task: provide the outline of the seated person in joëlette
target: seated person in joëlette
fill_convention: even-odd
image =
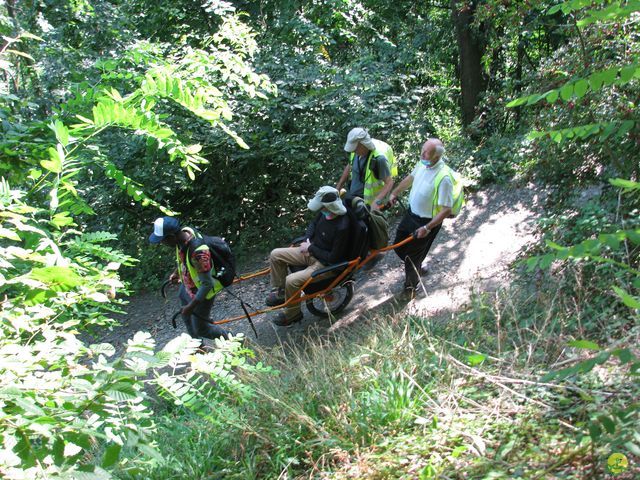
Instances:
[[[330,186],[324,186],[319,189],[312,200],[307,204],[310,210],[318,213],[307,229],[304,241],[298,246],[283,248],[277,248],[272,251],[269,258],[272,291],[266,299],[266,304],[270,306],[280,305],[293,296],[311,276],[315,271],[327,266],[343,261],[347,253],[349,229],[349,221],[346,208],[339,196],[338,190]],[[303,316],[300,303],[287,306],[273,323],[279,326],[290,326],[301,320]],[[288,273],[288,266],[307,267],[293,273]]]

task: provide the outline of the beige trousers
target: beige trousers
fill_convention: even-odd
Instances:
[[[324,265],[312,256],[308,254],[301,253],[299,247],[289,247],[287,248],[277,248],[272,251],[269,258],[270,268],[270,277],[272,287],[285,290],[285,299],[291,298],[298,290],[311,276],[313,272],[324,267]],[[289,319],[298,314],[301,310],[301,303],[286,307],[285,312],[286,317]],[[304,270],[288,274],[288,266],[307,266]]]

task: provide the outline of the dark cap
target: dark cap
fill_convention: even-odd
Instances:
[[[154,223],[154,230],[149,239],[150,243],[160,243],[166,236],[173,235],[177,234],[180,230],[180,224],[179,220],[173,217],[161,217],[156,219]]]

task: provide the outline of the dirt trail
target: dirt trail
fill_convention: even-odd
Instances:
[[[387,308],[421,316],[432,316],[455,311],[468,302],[472,291],[492,291],[509,282],[508,268],[522,247],[534,240],[534,221],[539,215],[545,196],[532,185],[526,185],[516,189],[508,187],[495,187],[472,195],[458,218],[446,221],[436,240],[428,257],[428,273],[422,277],[424,288],[413,301],[401,301],[404,272],[400,259],[392,252],[387,253],[372,270],[356,274],[355,294],[349,306],[333,320],[316,318],[303,307],[304,319],[291,328],[276,327],[271,323],[274,313],[254,317],[254,321],[258,334],[257,340],[245,319],[227,325],[232,333],[241,332],[264,347],[295,341],[306,334],[319,334],[337,331],[350,325],[357,326],[358,322]],[[102,335],[98,341],[113,343],[119,350],[138,330],[150,331],[160,347],[185,330],[182,320],[178,318],[178,330],[172,328],[170,318],[178,308],[174,291],[169,293],[172,299],[166,304],[158,294],[149,294],[132,297],[126,308],[127,314],[121,317],[121,325]],[[257,309],[264,307],[263,301],[269,289],[267,276],[232,287],[231,291]],[[239,302],[228,293],[223,293],[217,298],[211,317],[216,320],[242,314]],[[266,264],[266,258],[257,258],[252,268],[241,269],[243,273],[261,268]],[[395,236],[395,226],[391,234]]]

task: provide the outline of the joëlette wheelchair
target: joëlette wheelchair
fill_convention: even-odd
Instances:
[[[381,253],[398,248],[412,241],[415,237],[415,233],[400,242],[378,249],[369,249],[369,241],[368,208],[360,198],[354,197],[348,197],[343,199],[349,218],[349,244],[347,250],[346,260],[336,264],[327,266],[314,272],[297,292],[280,305],[249,311],[247,303],[237,296],[233,294],[241,303],[244,314],[210,322],[219,325],[247,319],[250,323],[257,337],[257,334],[251,318],[281,309],[294,304],[305,302],[308,310],[313,314],[320,317],[328,317],[336,314],[345,309],[353,298],[354,290],[354,274]],[[266,268],[256,272],[241,275],[233,281],[234,285],[268,275],[271,268]],[[303,242],[306,237],[300,237],[291,241],[291,247]],[[176,319],[181,312],[177,312],[172,319],[174,328],[176,328]],[[289,268],[293,271],[304,269],[304,266],[294,267]],[[165,288],[168,282],[164,283],[162,292],[166,299]]]

